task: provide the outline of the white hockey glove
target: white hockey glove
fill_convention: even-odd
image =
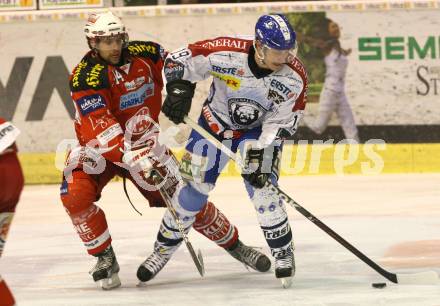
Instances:
[[[123,156],[122,160],[126,167],[130,172],[132,176],[138,184],[144,188],[150,186],[154,186],[156,185],[152,177],[153,173],[159,174],[163,177],[167,176],[168,171],[165,165],[163,165],[159,159],[153,152],[152,147],[144,147],[131,151],[126,151]]]

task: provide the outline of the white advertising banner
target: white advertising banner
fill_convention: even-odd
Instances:
[[[419,136],[427,142],[440,142],[440,133],[435,132],[440,125],[440,35],[440,11],[438,1],[394,1],[394,6],[384,1],[375,1],[371,3],[337,1],[324,4],[311,2],[296,3],[206,6],[184,6],[125,8],[114,11],[125,21],[131,40],[150,40],[160,43],[169,51],[194,41],[226,35],[253,35],[255,21],[262,14],[275,11],[286,13],[297,31],[300,49],[299,55],[306,64],[310,81],[310,102],[306,109],[306,122],[313,122],[319,115],[319,106],[328,102],[319,103],[326,82],[326,62],[343,58],[347,69],[340,73],[339,91],[345,93],[347,103],[363,140],[373,138],[392,139],[396,142],[418,142],[411,137]],[[23,14],[10,14],[0,13],[0,24],[2,31],[0,49],[2,56],[0,71],[0,116],[12,121],[23,132],[17,141],[22,152],[53,152],[61,139],[74,138],[73,122],[74,115],[68,84],[68,74],[79,62],[88,49],[83,29],[88,13],[99,9],[85,10],[62,10]],[[325,19],[330,19],[339,28],[340,36],[329,45],[334,47],[327,49],[317,47],[324,38],[318,35]],[[197,117],[201,104],[207,96],[209,81],[197,86],[197,91],[191,111],[192,118]],[[338,126],[344,114],[337,111],[335,103],[328,98],[333,117],[330,121],[330,126]],[[369,134],[378,131],[385,131],[380,138]]]
[[[38,0],[39,2],[39,8],[42,9],[63,9],[74,8],[99,7],[103,7],[103,0]]]
[[[37,0],[0,0],[0,11],[5,11],[26,10],[32,10],[36,9],[36,6]]]

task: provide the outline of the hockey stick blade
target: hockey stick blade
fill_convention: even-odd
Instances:
[[[202,254],[200,250],[198,250],[197,255],[191,243],[186,238],[185,243],[194,262],[198,270],[200,275],[203,277],[205,273],[205,271],[203,259]]]
[[[284,201],[321,229],[340,244],[374,270],[385,278],[394,283],[407,284],[413,284],[438,283],[438,276],[436,272],[432,271],[417,273],[401,274],[397,274],[387,271],[369,258],[316,217],[289,196],[278,187],[273,185],[267,180],[266,185],[278,194],[281,198]],[[239,155],[236,154],[214,137],[207,131],[190,118],[185,116],[184,121],[188,125],[234,161],[240,168],[244,169],[244,164]]]
[[[414,273],[402,274],[398,273],[397,276],[397,283],[402,284],[407,284],[428,285],[438,285],[440,282],[438,274],[434,271],[426,271],[424,272]]]

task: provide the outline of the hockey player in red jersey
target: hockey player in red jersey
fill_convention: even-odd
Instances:
[[[166,54],[159,44],[147,41],[129,41],[127,32],[121,20],[110,12],[90,15],[85,28],[85,32],[90,50],[72,72],[70,79],[71,93],[76,110],[75,129],[79,145],[71,151],[67,159],[61,191],[61,200],[89,254],[98,258],[97,263],[90,272],[94,280],[105,290],[120,286],[118,274],[119,268],[114,251],[111,245],[111,238],[103,210],[94,203],[99,199],[103,188],[116,174],[132,181],[152,207],[165,207],[164,201],[151,177],[152,172],[159,173],[162,177],[174,182],[173,188],[178,190],[185,185],[180,176],[177,163],[170,151],[158,141],[159,132],[158,117],[161,106],[161,92],[163,87],[162,70]],[[174,209],[191,219],[189,223],[183,220],[184,225],[188,224],[229,252],[232,256],[257,270],[264,272],[270,268],[270,261],[267,256],[243,244],[238,238],[238,231],[220,211],[211,203],[207,203],[200,212],[182,211],[177,200],[173,198]],[[138,269],[137,276],[142,282],[151,279],[167,262],[172,252],[182,241],[182,237],[177,234],[178,230],[168,210],[166,210],[157,238],[153,254]],[[152,267],[153,273],[146,271],[145,266]],[[157,259],[160,252],[160,263]]]
[[[15,140],[19,134],[19,130],[11,123],[6,121],[2,118],[0,118],[0,203],[0,257],[1,257],[5,244],[7,236],[15,211],[16,206],[19,200],[21,192],[23,188],[24,180],[22,170],[17,155],[17,148],[15,144]],[[4,279],[0,275],[0,305],[5,306],[10,306],[15,304],[13,296]]]

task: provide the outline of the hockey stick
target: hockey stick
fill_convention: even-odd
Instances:
[[[365,263],[385,278],[394,283],[405,284],[438,284],[439,280],[438,275],[435,271],[429,271],[417,273],[395,274],[384,269],[352,245],[302,206],[290,197],[278,187],[273,185],[268,180],[265,185],[270,188],[280,196],[280,198],[294,208],[305,217],[347,249]],[[214,137],[207,131],[187,116],[184,119],[189,126],[214,145],[239,165],[242,170],[244,168],[244,164],[240,156],[236,154]]]
[[[203,277],[205,273],[203,258],[200,250],[199,249],[197,255],[191,243],[188,238],[187,234],[185,232],[184,227],[174,208],[172,206],[170,197],[165,187],[166,181],[165,184],[158,189],[163,198],[166,205],[177,225],[178,229],[193,260],[199,273]],[[157,174],[153,174],[153,179],[158,187],[161,182],[161,177]]]

